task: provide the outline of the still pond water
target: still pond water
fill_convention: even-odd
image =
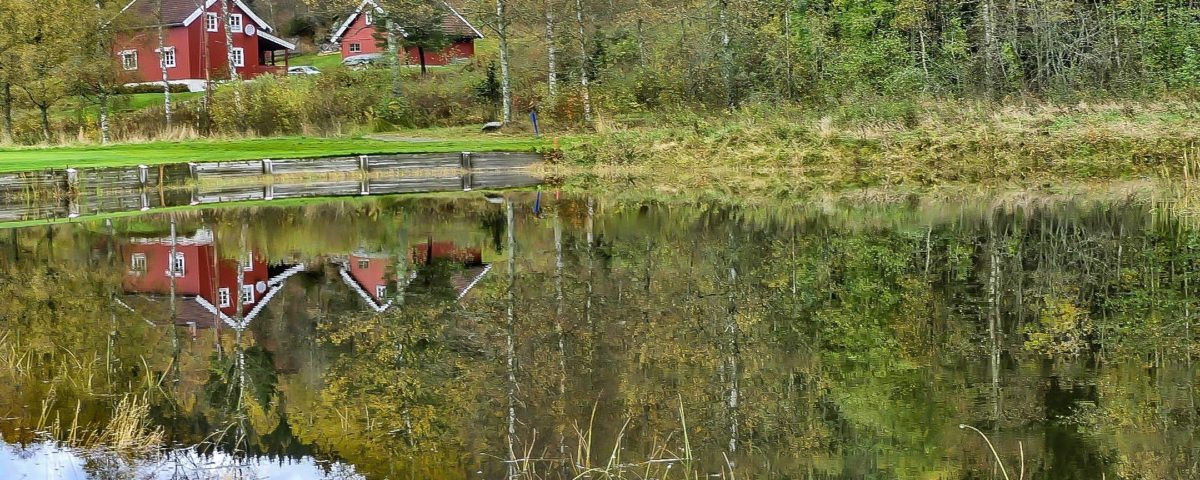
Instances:
[[[919,202],[888,206],[742,207],[700,203],[662,204],[514,193],[506,201],[475,195],[373,198],[276,207],[228,208],[0,230],[0,468],[7,478],[451,478],[1019,478],[1049,479],[1200,478],[1194,332],[1200,262],[1200,222],[1163,201]]]

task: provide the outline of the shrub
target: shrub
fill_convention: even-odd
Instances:
[[[115,90],[117,94],[131,94],[154,93],[163,93],[163,86],[160,84],[139,84],[135,85],[128,85],[119,87]],[[185,93],[189,91],[187,85],[177,84],[170,84],[170,93]]]

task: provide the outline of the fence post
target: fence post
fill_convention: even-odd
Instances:
[[[362,172],[369,172],[369,157],[366,155],[359,155],[359,170]]]
[[[146,211],[150,210],[149,200],[147,195],[144,189],[141,194],[141,199],[140,197],[141,205],[140,211]]]
[[[144,187],[148,184],[148,165],[138,165],[138,174],[139,184]]]
[[[190,176],[192,180],[198,180],[198,173],[197,164],[193,162],[189,162],[188,165],[189,176]]]
[[[462,152],[460,158],[460,162],[461,168],[469,170],[473,168],[473,152]]]
[[[468,172],[462,175],[461,178],[462,190],[465,192],[470,192],[473,188],[473,173]]]
[[[363,179],[360,183],[360,194],[365,196],[366,195],[370,195],[370,181],[367,179]]]
[[[78,170],[69,167],[66,171],[67,188],[74,189],[78,188],[79,182]]]
[[[273,200],[274,196],[274,183],[270,183],[264,186],[264,200]]]
[[[273,175],[273,164],[272,160],[268,159],[262,159],[262,173],[265,175]]]

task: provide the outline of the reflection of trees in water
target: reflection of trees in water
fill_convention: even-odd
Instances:
[[[500,211],[502,264],[460,303],[451,280],[462,265],[438,259],[416,266],[402,306],[379,313],[364,310],[330,272],[316,270],[296,277],[240,340],[215,351],[214,342],[174,338],[144,321],[168,310],[132,313],[108,301],[123,272],[119,262],[105,260],[106,228],[58,227],[10,231],[0,277],[0,298],[4,344],[35,363],[1,355],[0,405],[37,405],[56,389],[49,415],[70,419],[78,402],[85,420],[99,422],[112,413],[111,393],[148,393],[154,418],[172,439],[232,452],[343,458],[378,476],[465,477],[464,472],[574,477],[578,465],[607,466],[616,446],[621,467],[675,459],[674,473],[684,469],[683,412],[696,473],[736,469],[740,475],[846,476],[991,475],[990,451],[956,427],[960,422],[981,426],[1009,460],[1024,441],[1029,471],[1042,478],[1087,478],[1137,473],[1190,476],[1197,456],[1193,320],[1197,230],[1166,209],[1150,215],[1141,207],[1020,209],[929,221],[848,210],[818,214],[699,206],[691,208],[568,200],[547,205],[548,222],[531,220],[517,199],[512,220],[496,206],[451,215],[436,207],[432,223],[489,236]],[[382,251],[407,252],[386,209],[366,223],[351,210],[342,224],[318,211],[319,222],[266,208],[266,222],[281,235],[268,238],[250,223],[244,246],[275,255],[299,239],[351,244],[378,242]],[[240,220],[214,227],[223,238],[239,238]],[[29,424],[40,412],[0,412]],[[406,221],[419,225],[423,214],[406,206]],[[341,225],[340,238],[326,235],[330,225]],[[6,439],[16,426],[0,421]]]

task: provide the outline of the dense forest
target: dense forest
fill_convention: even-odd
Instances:
[[[869,105],[898,101],[971,99],[980,101],[1191,98],[1200,82],[1200,8],[1193,0],[991,0],[965,1],[929,0],[735,0],[646,2],[639,0],[469,0],[455,5],[486,33],[478,56],[450,81],[393,73],[391,79],[359,76],[325,83],[315,91],[332,91],[338,86],[369,94],[343,111],[305,111],[306,123],[369,123],[375,119],[416,126],[470,122],[494,116],[513,122],[534,106],[567,126],[591,126],[597,117],[618,118],[679,110],[716,111],[747,106],[795,103],[800,106]],[[122,30],[121,1],[50,0],[34,4],[26,0],[0,0],[0,94],[5,138],[14,138],[13,124],[34,132],[14,135],[26,139],[50,139],[51,122],[83,131],[86,137],[103,138],[105,104],[116,90],[109,41]],[[339,0],[259,0],[247,2],[271,18],[282,34],[301,40],[304,49],[316,49],[357,1]],[[222,114],[218,97],[181,116],[204,130],[254,131],[260,134],[289,131],[286,125],[221,124],[222,118],[263,117],[288,102],[244,106],[239,102]],[[436,22],[440,11],[419,0],[380,0],[398,25],[414,26]],[[69,101],[100,106],[70,118],[52,118],[51,111]],[[307,98],[301,81],[294,80],[280,88],[250,87]],[[142,119],[128,130],[171,122],[160,115]],[[313,102],[330,106],[353,92],[336,98],[323,97]],[[255,94],[233,92],[230,101]]]

